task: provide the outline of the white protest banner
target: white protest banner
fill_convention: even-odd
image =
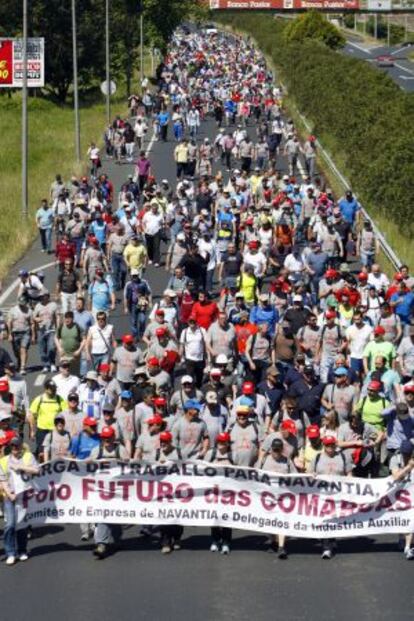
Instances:
[[[290,536],[313,538],[347,537],[388,533],[412,532],[414,528],[414,484],[407,482],[396,482],[391,478],[367,479],[331,476],[281,475],[254,469],[197,462],[168,463],[164,465],[105,461],[87,463],[69,460],[56,460],[42,466],[38,476],[14,475],[19,524],[104,522],[109,523],[160,524],[180,524],[184,526],[223,526],[267,533],[283,533]]]

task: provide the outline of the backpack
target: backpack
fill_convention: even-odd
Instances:
[[[345,457],[342,451],[338,453],[341,457],[342,458],[344,475],[346,474],[346,462]],[[315,471],[317,467],[321,457],[321,453],[318,453],[315,459]]]
[[[216,458],[217,452],[217,447],[216,447],[212,449],[212,455],[211,453],[210,463],[214,462]],[[233,458],[232,453],[230,450],[228,454],[228,459],[231,465],[234,465],[234,461]]]
[[[117,443],[115,451],[115,455],[116,459],[120,459],[120,445],[118,444]],[[98,454],[97,458],[98,460],[103,459],[103,447],[104,446],[100,445]]]

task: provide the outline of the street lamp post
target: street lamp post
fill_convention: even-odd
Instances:
[[[140,87],[142,92],[142,85],[144,77],[144,71],[143,50],[143,17],[143,9],[141,5],[140,18]]]
[[[76,11],[75,0],[71,0],[72,18],[72,34],[73,56],[73,78],[74,100],[75,131],[75,149],[77,162],[80,162],[81,156],[80,133],[79,105],[78,86],[77,48],[77,38],[76,15]]]
[[[22,66],[22,152],[22,214],[26,219],[28,216],[28,121],[27,100],[28,96],[27,73],[27,40],[28,18],[27,13],[28,11],[27,0],[23,0],[23,13]]]

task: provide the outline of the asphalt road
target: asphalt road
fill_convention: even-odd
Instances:
[[[30,545],[31,559],[11,567],[0,564],[1,604],[2,619],[72,619],[94,621],[106,621],[114,617],[119,621],[135,618],[165,621],[255,620],[260,621],[277,617],[293,620],[367,619],[407,621],[412,618],[414,599],[412,593],[413,564],[408,564],[397,550],[395,538],[357,539],[340,542],[338,555],[329,562],[321,560],[318,541],[289,541],[289,559],[283,562],[267,551],[266,538],[249,532],[236,532],[232,553],[226,557],[209,552],[210,539],[207,529],[185,529],[182,550],[165,557],[161,555],[157,542],[141,537],[138,525],[125,528],[122,548],[104,561],[96,561],[92,555],[92,544],[81,542],[78,526],[36,528]],[[174,145],[155,143],[151,155],[157,177],[174,181],[175,169],[171,156]],[[46,262],[37,242],[10,274],[9,284],[22,266],[33,268]],[[168,276],[164,270],[151,267],[147,274],[156,294],[161,294]],[[130,171],[130,167],[104,163],[117,189]],[[119,336],[127,326],[126,320],[118,309],[113,318]],[[46,269],[46,285],[52,289],[55,281],[54,268]],[[36,372],[28,376],[32,396],[41,390],[33,388]],[[211,120],[203,128],[212,138],[215,129]],[[30,361],[34,366],[38,361],[37,352],[33,347]],[[51,172],[51,179],[58,170]]]
[[[414,92],[414,64],[407,59],[407,52],[414,50],[413,46],[408,47],[394,46],[377,46],[373,47],[364,43],[360,37],[353,37],[350,34],[347,38],[347,43],[341,52],[347,55],[372,63],[378,70],[386,72],[397,85],[406,92]],[[376,58],[383,55],[392,56],[394,60],[394,66],[390,67],[379,67]]]

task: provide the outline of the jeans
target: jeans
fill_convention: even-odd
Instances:
[[[125,285],[126,276],[127,270],[126,264],[122,254],[113,253],[111,259],[112,274],[115,288],[117,290],[123,289]]]
[[[372,265],[375,261],[375,253],[373,252],[365,252],[361,250],[360,252],[360,256],[361,264],[365,267],[369,269],[370,269]]]
[[[14,502],[11,501],[5,497],[3,506],[5,523],[4,532],[4,545],[6,556],[16,556],[27,552],[27,527],[16,530],[16,520],[17,516]]]
[[[63,315],[68,311],[74,311],[76,307],[76,303],[77,293],[69,293],[61,292],[61,314]]]
[[[121,539],[122,533],[122,527],[120,524],[116,524],[98,523],[95,527],[94,534],[94,538],[95,544],[102,544],[106,545],[117,542]]]
[[[54,339],[55,335],[54,331],[48,330],[40,327],[38,335],[38,340],[39,352],[42,364],[46,366],[54,365],[56,357],[56,349]]]
[[[314,176],[315,172],[315,168],[316,158],[312,157],[309,157],[305,158],[305,165],[308,176],[312,178]]]
[[[206,271],[206,283],[205,288],[207,292],[212,292],[213,288],[214,278],[215,269],[214,268]]]
[[[327,379],[329,370],[332,365],[334,364],[335,356],[335,355],[331,356],[324,356],[321,358],[320,365],[320,381],[323,383],[327,383]]]
[[[52,250],[52,227],[44,229],[40,228],[39,227],[39,231],[41,240],[42,250],[49,252],[53,251]]]
[[[146,312],[140,309],[140,308],[136,306],[131,308],[129,312],[130,316],[131,328],[134,337],[142,338],[143,334],[144,334],[147,320],[147,316]]]
[[[92,360],[92,367],[96,372],[100,364],[106,364],[110,362],[110,358],[111,358],[109,351],[108,353],[102,354],[91,354]]]
[[[132,161],[133,157],[134,149],[135,145],[133,141],[132,143],[126,143],[125,146],[126,154],[128,161]]]

